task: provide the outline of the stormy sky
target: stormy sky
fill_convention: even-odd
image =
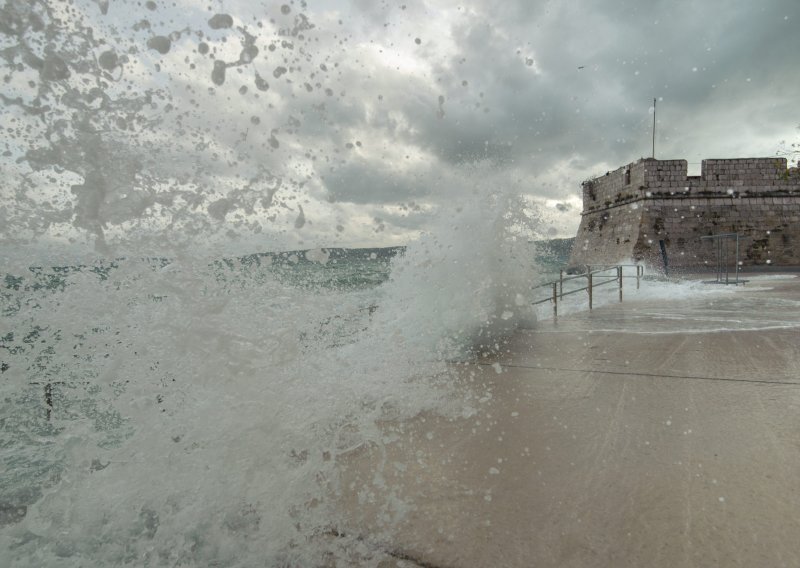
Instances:
[[[242,249],[405,244],[478,193],[500,187],[526,197],[543,236],[573,236],[579,222],[581,181],[651,154],[653,99],[657,98],[656,158],[686,158],[695,174],[703,158],[773,156],[800,140],[800,4],[795,0],[648,1],[353,1],[311,0],[307,2],[79,1],[72,3],[5,1],[0,32],[5,84],[0,119],[7,134],[1,158],[7,181],[0,194],[0,237],[4,244],[54,239],[110,245],[134,238],[159,244],[208,239],[234,242]]]

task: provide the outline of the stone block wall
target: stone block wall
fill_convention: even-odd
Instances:
[[[643,196],[642,189],[645,185],[645,176],[646,170],[644,160],[620,168],[603,176],[582,183],[583,193],[583,211],[605,208],[626,201]]]
[[[687,175],[688,165],[686,160],[652,160],[646,160],[644,181],[647,186],[651,188],[674,190],[684,189],[687,183]]]
[[[701,176],[687,176],[687,162],[683,160],[663,160],[643,159],[583,184],[584,212],[571,257],[572,265],[611,263],[626,261],[646,262],[655,267],[663,266],[659,241],[664,241],[671,268],[693,269],[716,264],[716,252],[712,243],[699,237],[722,233],[740,233],[740,259],[743,266],[800,266],[800,173],[797,168],[788,168],[784,158],[751,158],[727,160],[703,160]]]
[[[723,185],[730,182],[737,181],[742,182],[742,185],[759,185],[759,182],[766,180],[780,180],[787,172],[786,158],[747,158],[745,159],[708,159],[702,161],[702,179],[706,181],[719,181]]]

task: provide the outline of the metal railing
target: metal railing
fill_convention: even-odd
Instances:
[[[739,261],[740,243],[740,237],[738,233],[721,233],[716,235],[700,236],[701,241],[705,240],[710,241],[716,250],[716,282],[719,283],[739,285],[739,277],[740,265]],[[735,280],[731,282],[729,272],[729,241],[734,241],[735,245],[734,254],[734,262]]]
[[[546,298],[532,302],[532,306],[552,301],[554,318],[558,316],[558,302],[566,296],[586,291],[588,295],[589,310],[593,308],[593,292],[595,288],[617,282],[619,294],[619,302],[623,302],[623,281],[624,277],[633,278],[634,276],[624,274],[624,267],[635,267],[636,288],[639,289],[641,279],[644,274],[644,266],[636,264],[611,265],[603,265],[586,265],[586,273],[564,277],[564,269],[560,270],[559,279],[535,286],[531,289],[552,288],[552,295]],[[564,283],[586,278],[586,286],[564,291]]]

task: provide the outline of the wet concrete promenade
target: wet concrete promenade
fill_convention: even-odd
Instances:
[[[611,567],[800,566],[800,278],[772,276],[721,294],[670,302],[635,299],[542,323],[513,337],[505,355],[460,369],[465,386],[483,399],[473,416],[454,418],[420,416],[415,421],[383,426],[394,442],[353,455],[346,464],[342,500],[350,533],[357,533],[386,553],[382,566],[500,567]]]

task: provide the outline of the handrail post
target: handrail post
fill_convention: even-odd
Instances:
[[[642,268],[638,265],[636,265],[636,274],[637,290],[639,290],[640,286],[640,268]]]
[[[553,306],[554,318],[558,317],[557,316],[558,310],[558,302],[557,285],[554,281],[553,286]]]
[[[592,310],[592,303],[593,305],[592,298],[593,291],[592,282],[592,273],[588,271],[587,275],[588,281],[588,287],[587,287],[589,303],[589,310]]]
[[[736,254],[735,262],[736,270],[736,286],[738,286],[739,280],[739,235],[737,231],[735,238],[736,248],[735,250]]]
[[[622,302],[623,300],[623,268],[620,264],[617,269],[619,281],[619,301]]]
[[[729,283],[729,262],[728,257],[729,247],[726,241],[725,246],[724,252],[725,274],[725,282],[727,286]]]
[[[563,269],[560,269],[559,282],[559,294],[561,298],[562,300],[563,298]]]

